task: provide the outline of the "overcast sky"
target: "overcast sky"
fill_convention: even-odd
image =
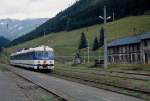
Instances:
[[[0,19],[7,18],[19,19],[34,18],[50,18],[56,15],[56,14],[70,5],[71,5],[76,1],[74,0],[0,0]]]

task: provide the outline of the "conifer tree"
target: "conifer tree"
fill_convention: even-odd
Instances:
[[[99,47],[102,47],[104,44],[104,33],[105,29],[102,27],[100,31],[100,35],[99,42]]]
[[[84,32],[82,32],[81,35],[81,37],[78,49],[83,49],[88,47],[88,43]]]
[[[0,47],[0,54],[2,51],[2,47]]]
[[[96,36],[93,43],[93,46],[92,51],[95,51],[99,49],[99,45],[98,38]]]

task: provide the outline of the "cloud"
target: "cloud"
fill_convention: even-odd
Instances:
[[[0,10],[0,18],[12,18],[19,19],[32,18],[36,18],[43,17],[41,18],[47,17],[49,18],[54,16],[59,12],[67,7],[71,4],[75,2],[75,0],[60,0],[62,1],[58,0],[0,0],[1,3],[0,4],[1,9]]]
[[[29,1],[34,2],[40,1],[42,0],[31,0]]]

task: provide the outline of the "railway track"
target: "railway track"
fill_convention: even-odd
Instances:
[[[141,75],[146,76],[150,76],[150,72],[141,72],[129,71],[116,70],[111,71],[113,72],[120,73],[128,74]]]
[[[128,87],[124,85],[120,85],[112,84],[108,82],[109,83],[101,81],[97,81],[97,80],[86,77],[86,76],[85,77],[78,76],[81,74],[78,75],[67,75],[67,73],[65,74],[62,73],[62,75],[59,71],[60,75],[73,78],[75,79],[79,79],[84,81],[91,82],[99,84],[102,84],[115,87],[129,90],[141,92],[146,94],[149,93],[150,93],[150,90],[148,89],[142,89],[136,88]],[[83,74],[84,73],[82,72],[81,72],[79,73],[82,73],[82,75],[82,76],[85,75],[87,75],[85,74]],[[79,72],[74,72],[76,74],[78,74]],[[56,74],[59,74],[55,72],[53,72]],[[96,78],[98,78],[97,76]]]
[[[67,85],[68,88],[73,87],[73,88],[75,92],[78,92],[77,94],[73,94],[73,96],[79,98],[83,96],[76,96],[77,95],[80,93],[88,97],[89,97],[89,96],[93,98],[93,95],[95,97],[94,98],[99,99],[104,98],[105,95],[106,99],[110,99],[108,98],[109,93],[103,95],[103,93],[98,93],[96,92],[99,91],[104,91],[96,88],[94,88],[88,87],[90,86],[85,86],[81,84],[81,86],[82,87],[79,87],[80,90],[76,89],[74,87],[77,86],[79,86],[80,84],[77,84],[69,81],[65,81],[62,79],[58,79],[54,77],[50,76],[52,77],[46,76],[44,72],[44,75],[40,73],[36,73],[28,71],[23,71],[23,70],[18,68],[14,68],[10,67],[11,71],[13,71],[17,74],[26,79],[32,82],[33,82],[39,86],[41,86],[43,89],[54,92],[55,95],[56,93],[62,96],[64,97],[62,98],[68,97],[65,95],[61,95],[63,94],[59,92],[59,93],[55,90],[62,91],[66,92],[66,87],[61,88],[63,87],[61,86],[66,86],[67,83],[68,87]],[[120,99],[114,96],[117,96],[119,94],[112,92],[110,92],[110,98],[111,100],[113,96],[114,98],[113,101],[117,101],[114,99]],[[68,90],[67,95],[73,93],[72,90],[70,90]],[[127,99],[124,97],[125,95],[120,95],[122,100],[122,98],[123,96],[123,98],[123,100]],[[128,98],[139,99],[137,98],[126,96],[127,98],[128,99]],[[80,99],[86,99],[87,100],[82,100],[84,101],[88,101],[86,97]],[[80,91],[81,90],[84,89],[83,91],[85,92],[80,92]],[[129,100],[130,101],[136,101],[134,100]],[[56,82],[56,84],[55,84],[52,82]],[[97,96],[94,95],[97,94],[99,95]],[[87,87],[88,88],[87,90],[85,87]],[[91,91],[92,93],[91,94],[89,94]],[[89,88],[91,90],[88,91]],[[107,92],[109,91],[105,91],[103,92]],[[97,100],[95,101],[99,101],[101,100]],[[100,94],[102,97],[99,96]],[[58,86],[58,88],[55,87]],[[72,92],[70,93],[69,93],[70,91]],[[112,96],[114,94],[116,95]],[[141,101],[143,101],[142,98]],[[95,92],[97,93],[93,93],[94,92]],[[120,101],[120,100],[116,100],[119,101]],[[73,84],[74,86],[72,86]],[[93,91],[92,88],[93,89],[94,89]],[[96,91],[95,89],[97,89]],[[64,94],[66,94],[65,92]],[[65,101],[64,99],[63,101]],[[59,82],[61,83],[58,83]],[[63,84],[65,85],[62,85]],[[87,95],[88,94],[90,95]],[[70,100],[70,97],[69,98]]]
[[[65,77],[66,78],[72,80],[73,78],[73,81],[82,82],[83,80],[83,83],[88,84],[90,83],[91,84],[95,87],[96,87],[107,90],[119,93],[128,95],[140,98],[145,99],[148,101],[150,100],[150,89],[145,89],[145,88],[143,89],[139,87],[128,86],[128,84],[121,85],[117,84],[113,84],[108,82],[99,81],[95,79],[89,78],[85,76],[82,76],[85,75],[88,73],[88,72],[73,70],[70,72],[76,75],[68,75],[67,73],[71,71],[69,70],[60,69],[62,70],[58,72],[57,70],[55,71],[54,72],[54,76],[59,76],[61,78]],[[110,75],[109,73],[109,75],[101,73],[94,73],[92,72],[88,74],[92,75],[96,75],[97,77],[97,78],[101,76],[110,76],[123,79],[126,80],[128,79],[133,80],[138,80],[146,82],[149,82],[150,80],[148,79],[143,79],[139,78],[131,77],[131,75],[138,75],[136,74],[132,74],[127,77],[120,76],[116,75]],[[61,73],[61,71],[65,71],[65,73]],[[145,75],[139,75],[141,76],[145,76]],[[148,78],[150,76],[146,76]],[[80,74],[82,74],[82,75],[81,77]],[[50,75],[52,74],[47,74]]]
[[[126,87],[118,85],[114,85],[110,83],[110,84],[108,83],[96,81],[95,79],[91,79],[84,77],[82,77],[74,75],[69,75],[61,74],[60,72],[59,76],[61,78],[60,76],[65,77],[67,77],[71,79],[76,79],[77,81],[80,80],[78,81],[83,81],[87,83],[91,83],[95,85],[94,87],[96,87],[98,85],[100,86],[96,88],[99,88],[104,89],[109,91],[116,92],[122,94],[128,95],[140,98],[145,99],[148,101],[150,100],[149,95],[150,97],[150,92],[148,91],[147,91],[140,89],[134,89],[131,87]],[[136,93],[141,95],[139,96],[136,95],[132,94],[134,95],[127,93],[125,93],[129,91],[131,93]],[[80,73],[81,74],[86,75],[82,70]],[[59,74],[54,71],[54,74],[58,75]],[[78,71],[74,71],[74,73],[79,73]],[[68,72],[71,72],[67,70],[65,70]],[[102,85],[103,85],[103,87],[99,87]],[[113,89],[111,88],[116,88],[114,89]],[[47,74],[50,75],[52,74]],[[93,75],[95,74],[90,74]],[[116,89],[117,89],[118,90],[114,90]],[[99,76],[98,74],[97,76]],[[146,95],[146,99],[145,97]]]
[[[99,76],[107,76],[116,77],[124,79],[128,79],[139,80],[146,81],[150,81],[150,75],[146,74],[147,75],[143,74],[133,73],[129,72],[119,71],[97,71],[99,72],[95,71],[88,71],[78,70],[74,70],[68,69],[70,70],[66,69],[60,69],[60,68],[58,69],[64,71],[68,71],[82,73],[88,74],[86,73],[91,74],[93,74]]]

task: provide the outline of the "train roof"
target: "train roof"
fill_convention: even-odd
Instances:
[[[12,53],[11,56],[17,55],[30,52],[37,51],[54,51],[52,47],[51,49],[51,47],[42,45],[42,46],[37,47],[33,48],[27,48],[29,49],[25,48],[15,53]]]

